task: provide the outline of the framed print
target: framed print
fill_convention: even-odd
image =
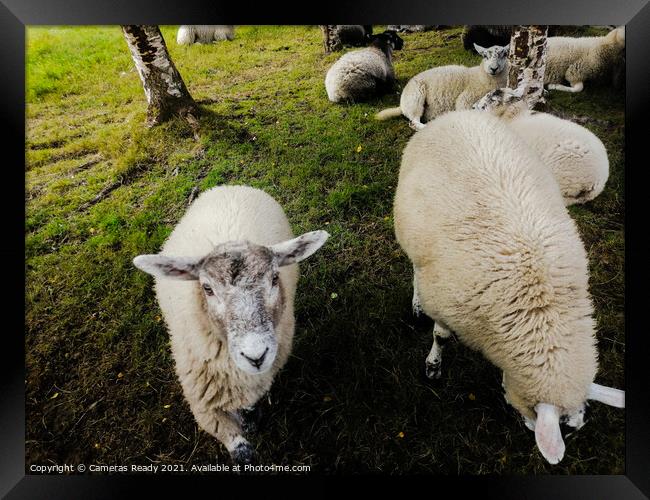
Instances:
[[[3,0],[3,101],[9,159],[5,196],[6,263],[5,330],[0,491],[9,498],[89,496],[115,497],[140,480],[158,486],[215,478],[228,483],[329,481],[330,477],[383,482],[397,477],[495,498],[646,498],[650,491],[647,375],[648,342],[642,324],[647,252],[643,252],[645,151],[650,7],[642,0],[616,5],[602,1],[406,3],[366,2],[303,12],[276,4],[261,7],[193,1],[177,4]],[[335,20],[365,22],[361,25],[309,24]]]

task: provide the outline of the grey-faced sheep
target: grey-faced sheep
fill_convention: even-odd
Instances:
[[[216,41],[233,40],[234,36],[234,25],[180,25],[177,35],[177,43],[180,45],[189,45],[196,43],[209,44]]]
[[[615,73],[624,57],[625,39],[625,27],[620,27],[613,30],[605,36],[595,37],[547,37],[547,57],[543,83],[548,84],[548,88],[570,92],[579,92],[583,90],[585,81],[591,80]],[[564,85],[565,81],[569,83],[569,86]]]
[[[395,234],[414,267],[416,292],[424,312],[435,320],[434,345],[428,360],[438,372],[442,353],[437,339],[455,332],[463,343],[480,352],[502,371],[506,400],[524,416],[527,425],[534,429],[538,449],[551,464],[561,461],[565,448],[560,429],[560,419],[566,417],[570,426],[581,427],[586,400],[595,399],[623,408],[625,392],[593,384],[598,367],[592,303],[588,291],[588,260],[576,226],[566,209],[556,180],[534,151],[500,119],[482,110],[448,112],[414,135],[404,150],[394,204]]]
[[[383,33],[372,36],[370,45],[365,48],[352,51],[341,56],[327,72],[325,80],[325,86],[329,100],[333,102],[359,102],[384,93],[392,89],[395,81],[395,77],[392,62],[392,50],[400,50],[403,45],[402,39],[390,30]]]
[[[492,90],[506,86],[508,71],[508,46],[494,46],[487,49],[476,45],[476,49],[483,58],[480,65],[473,67],[468,67],[457,65],[441,66],[424,71],[411,78],[402,91],[399,107],[386,109],[376,114],[375,119],[384,120],[402,115],[408,118],[413,128],[420,129],[424,127],[422,120],[426,122],[445,112],[453,110],[469,109],[475,102]]]
[[[175,369],[187,401],[199,427],[222,442],[236,462],[249,463],[253,456],[253,448],[243,434],[243,411],[251,408],[269,389],[277,372],[284,366],[291,350],[294,331],[294,298],[298,277],[297,263],[308,257],[321,247],[329,235],[324,231],[309,232],[294,238],[288,221],[280,205],[270,196],[262,191],[244,186],[220,186],[205,192],[194,201],[168,238],[159,254],[138,256],[134,260],[135,266],[155,277],[156,295],[169,332]]]

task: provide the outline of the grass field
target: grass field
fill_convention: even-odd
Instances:
[[[586,427],[565,437],[568,452],[560,464],[552,467],[538,454],[533,437],[502,397],[500,371],[454,340],[446,347],[442,380],[432,382],[424,377],[424,360],[430,348],[432,322],[411,316],[411,268],[394,239],[391,210],[402,148],[412,133],[405,120],[373,121],[374,112],[398,102],[399,92],[366,104],[334,105],[325,98],[324,73],[340,54],[324,55],[318,27],[237,27],[235,41],[207,46],[178,47],[175,42],[175,27],[162,27],[172,58],[202,110],[200,142],[186,125],[177,121],[152,129],[144,128],[146,105],[143,90],[119,27],[30,27],[27,34],[26,253],[26,464],[132,464],[167,463],[200,464],[227,462],[227,454],[217,441],[197,428],[175,376],[166,333],[149,278],[130,263],[134,255],[156,252],[184,211],[194,187],[201,191],[220,184],[248,184],[266,190],[283,205],[296,233],[323,228],[333,235],[323,249],[302,264],[296,307],[297,327],[293,354],[273,386],[260,433],[251,437],[262,463],[309,464],[313,473],[355,472],[473,474],[501,473],[616,474],[624,473],[624,411],[591,404]],[[569,210],[578,224],[590,258],[590,284],[596,310],[600,356],[599,383],[624,388],[624,92],[589,83],[581,94],[549,93],[550,111],[578,117],[605,143],[610,157],[610,178],[603,194],[593,202]],[[479,58],[462,50],[459,27],[441,31],[404,35],[404,49],[394,55],[400,86],[419,71],[443,64],[478,64]]]

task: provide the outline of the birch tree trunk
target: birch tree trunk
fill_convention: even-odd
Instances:
[[[157,25],[123,25],[122,30],[144,88],[145,95],[148,103],[146,125],[151,126],[159,124],[175,116],[180,116],[189,122],[196,136],[198,125],[199,108],[188,91],[181,76],[170,58],[164,39]]]
[[[343,47],[336,25],[320,25],[324,38],[324,44],[325,52],[328,53],[341,50]]]
[[[545,70],[548,26],[533,25],[531,26],[519,26],[514,29],[510,42],[509,57],[510,65],[506,89],[497,89],[489,93],[474,104],[473,108],[487,110],[505,104],[517,101],[524,101],[530,110],[538,103],[545,102],[543,96],[544,74]]]

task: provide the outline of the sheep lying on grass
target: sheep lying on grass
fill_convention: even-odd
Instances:
[[[482,353],[503,372],[506,400],[523,415],[528,426],[534,428],[537,446],[549,463],[558,463],[564,455],[564,444],[560,430],[560,419],[566,417],[570,426],[581,427],[586,399],[596,399],[615,406],[624,407],[624,392],[592,383],[598,368],[592,304],[588,290],[587,256],[576,226],[566,210],[558,185],[551,172],[508,125],[488,112],[471,110],[445,113],[412,137],[404,150],[394,205],[395,234],[414,266],[415,293],[425,313],[435,320],[433,350],[427,359],[431,376],[440,376],[441,349],[438,340],[456,332],[461,341]]]
[[[578,38],[566,37],[547,37],[547,57],[543,83],[548,84],[548,88],[570,92],[579,92],[583,90],[585,81],[599,78],[604,75],[613,73],[624,57],[625,39],[625,27],[620,27],[613,30],[605,36],[597,37],[582,37]],[[566,80],[570,86],[563,85]]]
[[[400,50],[403,46],[403,40],[392,31],[388,31],[371,37],[370,46],[346,53],[336,61],[326,74],[325,85],[329,100],[333,102],[360,102],[389,91],[394,87],[395,77],[392,62],[392,50]]]
[[[609,163],[606,149],[598,137],[586,128],[571,121],[545,113],[529,111],[525,105],[521,104],[511,107],[515,109],[503,115],[510,128],[526,142],[539,156],[545,165],[549,167],[559,185],[566,206],[591,201],[603,191],[609,175]]]
[[[469,109],[473,104],[490,91],[498,88],[505,87],[508,73],[508,46],[494,46],[487,49],[476,45],[476,49],[483,58],[480,65],[473,67],[452,65],[433,68],[420,73],[409,80],[402,92],[399,107],[386,109],[376,114],[375,119],[384,120],[402,115],[409,119],[412,127],[418,130],[424,127],[422,119],[426,122],[445,112],[453,110]]]
[[[179,27],[177,35],[177,43],[180,45],[189,45],[196,43],[208,44],[216,41],[233,40],[234,36],[234,25],[183,25]]]
[[[291,349],[294,330],[293,307],[298,275],[297,263],[310,256],[323,245],[329,235],[324,231],[309,232],[294,238],[288,221],[280,205],[263,191],[244,186],[220,186],[205,192],[194,201],[165,243],[159,255],[139,255],[134,260],[135,266],[155,277],[156,296],[169,331],[176,371],[186,399],[199,426],[224,444],[235,461],[245,463],[252,461],[253,448],[245,438],[242,430],[244,410],[249,409],[269,390],[276,374],[286,362]]]

